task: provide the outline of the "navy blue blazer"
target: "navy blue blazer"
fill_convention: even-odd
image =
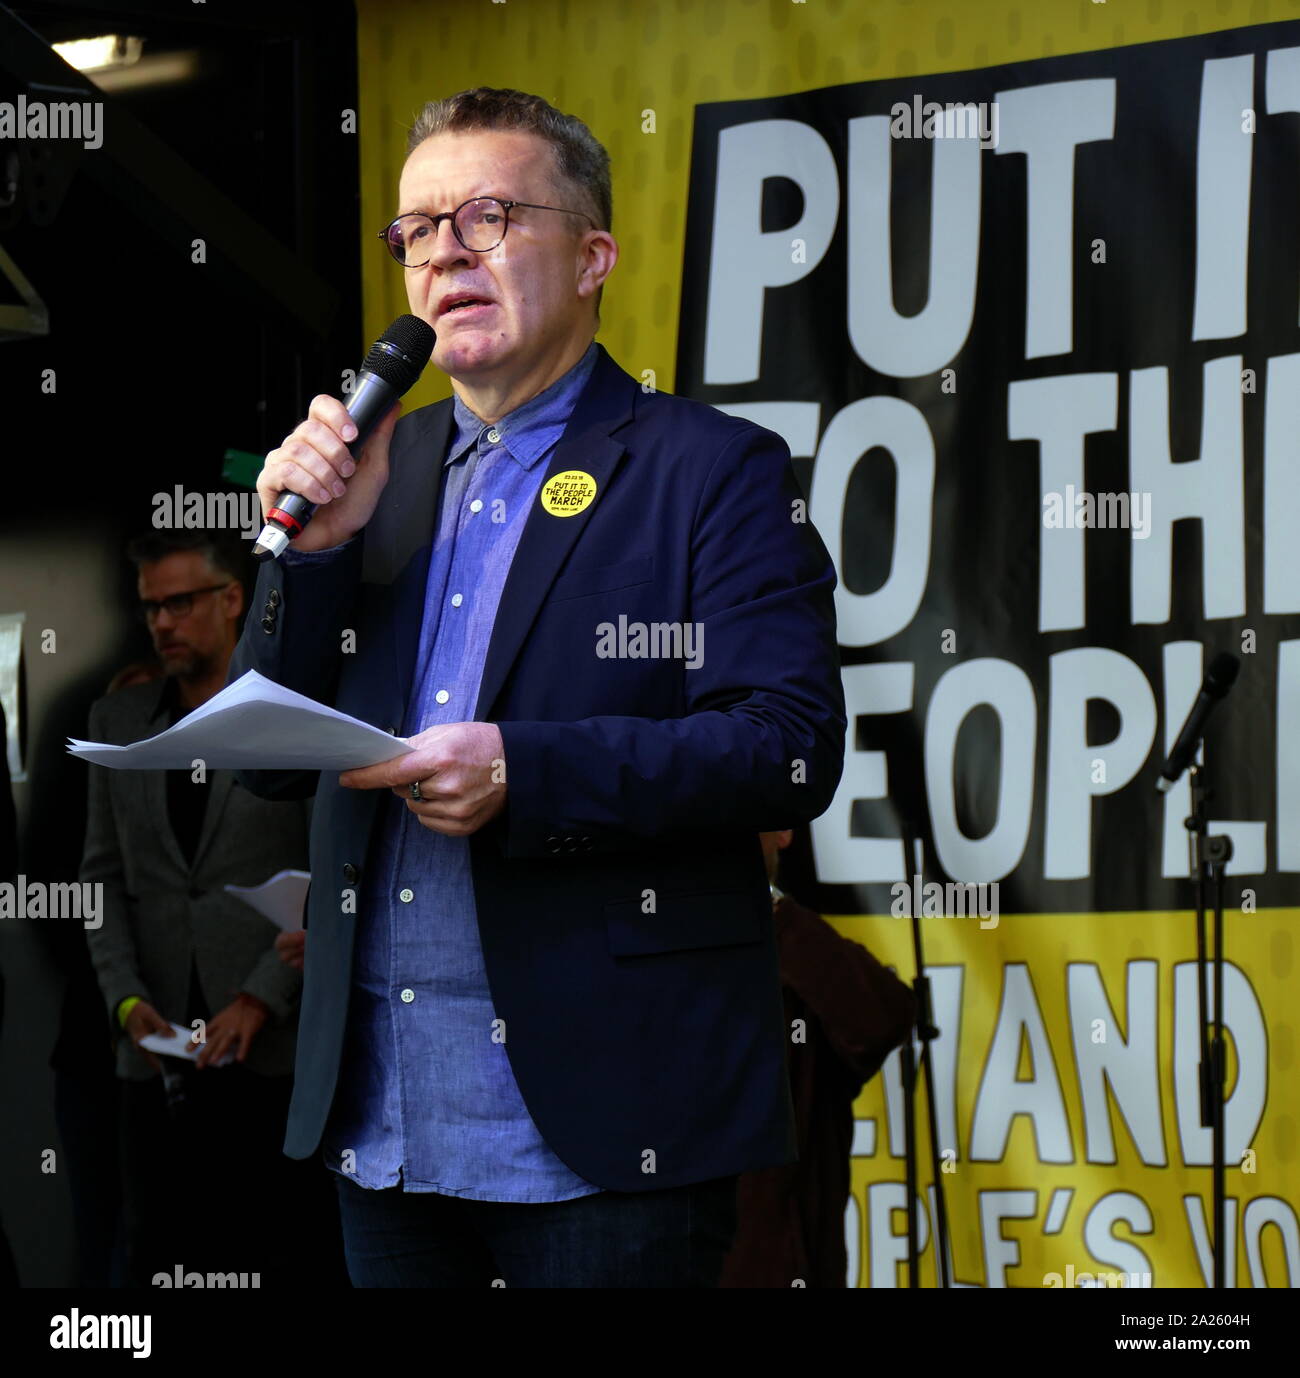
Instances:
[[[807,823],[828,808],[842,772],[846,720],[835,633],[832,560],[805,515],[786,445],[775,433],[692,400],[644,390],[603,350],[546,471],[580,470],[596,482],[596,498],[578,514],[554,516],[539,501],[526,520],[493,628],[475,718],[500,726],[508,794],[505,810],[470,839],[478,923],[493,1003],[523,1100],[546,1143],[581,1177],[610,1190],[661,1189],[792,1161],[796,1154],[772,910],[757,833]],[[392,732],[401,724],[413,676],[436,506],[452,419],[450,400],[418,409],[398,421],[390,451],[390,479],[363,537],[326,565],[263,564],[230,678],[250,670]],[[348,1005],[358,892],[382,792],[341,789],[336,772],[241,774],[245,787],[276,799],[315,790],[305,975],[286,1154],[302,1159],[318,1146],[335,1091]],[[598,655],[600,646],[635,650],[635,623],[693,623],[704,630],[698,669],[678,658]]]

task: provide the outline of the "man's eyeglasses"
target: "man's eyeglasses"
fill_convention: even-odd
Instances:
[[[508,231],[510,210],[516,207],[553,210],[562,213],[584,216],[597,229],[595,221],[584,212],[511,200],[506,202],[489,196],[468,200],[453,211],[431,216],[420,213],[401,215],[379,232],[393,258],[404,267],[413,268],[427,265],[436,244],[441,221],[450,219],[455,237],[466,250],[476,253],[488,252],[500,244]]]
[[[151,622],[157,617],[160,610],[165,609],[172,618],[179,618],[191,613],[194,598],[200,595],[219,590],[229,586],[232,581],[226,583],[174,594],[160,600],[141,600],[138,606],[139,616],[146,622]]]

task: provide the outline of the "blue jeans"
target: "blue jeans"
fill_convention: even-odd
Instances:
[[[736,1226],[736,1175],[687,1186],[636,1193],[601,1192],[557,1203],[526,1204],[485,1202],[430,1193],[406,1193],[400,1187],[370,1191],[336,1173],[348,1273],[356,1287],[490,1287],[494,1282],[511,1287],[715,1287]]]

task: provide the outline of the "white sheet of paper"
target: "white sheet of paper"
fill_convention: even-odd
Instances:
[[[158,1034],[150,1034],[141,1038],[139,1046],[150,1051],[191,1061],[195,1061],[202,1050],[203,1045],[192,1042],[192,1030],[172,1021],[168,1021],[177,1037],[170,1039]],[[233,1060],[233,1053],[228,1052],[213,1064],[208,1065],[225,1066]]]
[[[224,890],[240,898],[283,931],[294,932],[302,929],[304,904],[310,881],[310,872],[286,868],[258,886],[250,887],[226,884]]]
[[[208,769],[347,770],[390,760],[411,750],[407,741],[280,686],[251,670],[168,729],[152,738],[125,746],[69,740],[69,753],[98,765],[126,769],[191,769],[196,759],[204,762]]]

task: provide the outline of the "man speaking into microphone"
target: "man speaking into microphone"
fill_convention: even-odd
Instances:
[[[409,754],[345,774],[251,773],[244,783],[273,798],[315,790],[303,1003],[286,1154],[305,1158],[319,1147],[337,1176],[350,1277],[360,1286],[715,1286],[732,1235],[736,1176],[795,1158],[778,966],[759,833],[808,822],[828,807],[841,775],[846,724],[835,637],[832,562],[804,514],[786,446],[774,433],[692,401],[645,390],[595,342],[602,288],[615,263],[608,155],[584,124],[529,94],[480,87],[425,106],[410,134],[395,217],[380,235],[416,314],[437,332],[432,362],[452,379],[453,398],[398,418],[395,406],[352,461],[353,427],[340,400],[316,396],[306,419],[267,458],[257,486],[265,514],[288,492],[318,506],[282,558],[265,563],[230,677],[252,670],[410,740]]]

